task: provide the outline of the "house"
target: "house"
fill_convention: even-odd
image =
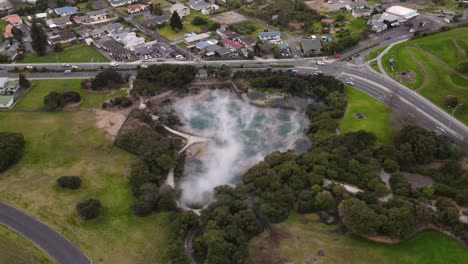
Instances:
[[[71,42],[77,39],[76,38],[76,37],[71,31],[67,30],[59,30],[61,31],[49,33],[48,36],[48,41],[51,46],[58,44],[62,44]]]
[[[108,52],[113,57],[117,59],[123,59],[128,58],[131,56],[131,52],[123,47],[121,44],[114,40],[108,37],[104,37],[94,42],[94,45],[98,48],[102,49]]]
[[[235,41],[233,41],[228,39],[224,39],[223,42],[224,47],[227,47],[231,49],[231,50],[238,51],[244,47],[243,45]]]
[[[230,57],[236,57],[237,55],[234,51],[226,47],[221,47],[215,51],[215,55],[216,54],[221,57],[225,58]]]
[[[253,49],[253,48],[255,45],[256,44],[256,40],[250,37],[242,37],[240,38],[239,39],[239,43],[243,44],[247,49]]]
[[[62,17],[64,16],[68,16],[73,15],[78,13],[78,11],[77,7],[67,6],[63,6],[65,7],[56,8],[55,7],[54,12],[58,15]]]
[[[98,23],[100,22],[108,19],[109,15],[108,11],[105,9],[100,9],[102,10],[97,10],[88,12],[83,16],[80,17],[81,22],[84,23],[88,24],[91,23]]]
[[[111,37],[116,41],[122,44],[123,44],[124,48],[129,49],[140,44],[141,44],[145,43],[145,39],[140,37],[137,37],[135,32],[131,32],[121,31],[123,32],[118,32],[110,34]]]
[[[22,21],[21,17],[16,14],[11,14],[13,15],[9,15],[2,18],[3,20],[8,22],[10,24],[14,26],[19,26],[23,24]]]
[[[210,46],[210,44],[206,41],[201,41],[199,42],[195,45],[196,49],[201,50],[203,50]]]
[[[260,32],[259,35],[259,39],[263,41],[268,40],[278,41],[281,40],[281,32],[277,31],[273,31],[275,32]]]
[[[64,17],[60,17],[53,19],[46,20],[46,23],[49,28],[64,28],[68,25],[71,25],[72,23],[70,20],[70,16],[62,16]]]
[[[179,3],[172,5],[170,8],[170,13],[173,14],[175,12],[177,12],[180,17],[182,18],[188,15],[190,15],[190,9],[184,5]]]
[[[109,2],[112,7],[118,7],[131,4],[137,2],[137,0],[110,0]]]
[[[184,43],[187,45],[193,45],[201,41],[203,41],[207,40],[210,36],[210,34],[206,33],[197,34],[195,33],[189,33],[191,34],[186,34],[186,36],[184,38]]]
[[[106,32],[110,34],[115,32],[122,31],[124,27],[123,26],[122,24],[118,23],[111,23],[102,27]]]
[[[138,4],[134,4],[127,6],[127,8],[126,9],[129,14],[134,14],[142,12],[146,10],[147,8],[147,6],[146,5]]]
[[[141,22],[141,25],[149,29],[155,29],[164,25],[169,21],[169,15],[167,14],[164,15],[152,17],[145,19]]]
[[[212,45],[208,46],[205,50],[205,55],[208,56],[214,56],[217,50],[221,49],[222,48],[218,45]]]
[[[320,40],[318,39],[302,39],[301,42],[301,49],[304,55],[310,55],[314,54],[321,53],[322,46]]]
[[[211,4],[206,2],[203,0],[193,0],[195,1],[190,1],[189,5],[190,7],[191,8],[197,11],[200,11],[204,9],[209,9],[211,5]]]
[[[384,20],[381,20],[382,14],[377,14],[373,16],[372,17],[372,18],[368,20],[367,24],[371,27],[371,30],[377,33],[379,33],[387,29],[388,28],[387,24],[382,21]]]
[[[4,37],[7,38],[13,37],[12,28],[13,30],[13,25],[9,24],[5,27],[4,33]]]
[[[0,0],[0,11],[5,11],[9,10],[13,8],[13,5],[7,0]]]
[[[355,18],[359,18],[369,16],[371,15],[371,10],[369,9],[353,9],[352,12],[352,16]]]
[[[75,31],[76,33],[83,38],[88,38],[90,37],[95,38],[100,37],[106,35],[103,28],[100,27],[96,28],[90,25],[81,25],[77,27],[76,26]]]

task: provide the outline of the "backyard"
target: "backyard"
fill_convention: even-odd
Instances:
[[[410,239],[395,245],[388,245],[372,242],[348,233],[342,234],[338,226],[322,224],[316,214],[300,215],[296,213],[291,213],[288,219],[282,223],[273,225],[272,232],[265,232],[251,241],[250,254],[254,263],[334,263],[361,264],[372,263],[391,264],[395,263],[408,264],[422,264],[429,263],[433,264],[462,263],[468,258],[468,251],[457,241],[437,231],[423,231]],[[323,252],[318,255],[318,251]]]
[[[55,53],[50,53],[46,55],[41,57],[34,53],[30,53],[25,56],[23,63],[75,63],[98,62],[106,62],[110,61],[103,56],[91,46],[85,45],[79,45],[68,48],[61,52]]]
[[[169,24],[166,25],[156,30],[156,32],[165,38],[171,41],[174,41],[183,38],[185,34],[190,33],[201,33],[205,31],[203,27],[204,26],[200,26],[192,25],[192,21],[194,17],[198,16],[204,18],[209,22],[207,23],[212,23],[212,22],[208,16],[202,15],[201,13],[193,11],[192,9],[190,15],[184,17],[182,21],[183,25],[182,29],[177,31],[172,29]]]
[[[360,91],[349,86],[345,86],[345,92],[348,97],[348,106],[344,117],[340,121],[340,128],[343,133],[360,130],[364,130],[375,134],[377,138],[377,144],[384,145],[392,144],[393,139],[393,132],[390,119],[391,113],[389,109],[382,103],[370,96]],[[364,117],[363,119],[359,119],[354,116],[359,113],[363,113]]]

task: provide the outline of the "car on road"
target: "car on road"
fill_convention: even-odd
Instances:
[[[323,74],[323,72],[321,71],[316,71],[312,73],[314,74],[312,75],[316,75]]]
[[[177,55],[176,54],[175,59],[180,60],[185,60],[187,59],[183,56],[179,54],[180,55]]]
[[[299,70],[293,67],[291,67],[287,69],[287,71],[293,73],[297,73],[298,71]]]
[[[345,82],[347,85],[354,86],[354,82],[350,81],[347,81]]]
[[[26,69],[33,69],[33,66],[32,65],[28,65],[27,64]]]
[[[272,71],[273,70],[272,67],[268,67],[264,70],[267,71]]]
[[[148,65],[146,64],[142,64],[140,67],[144,69],[148,68]]]
[[[322,61],[319,61],[319,60],[315,63],[320,66],[322,66],[326,64]]]
[[[70,64],[62,64],[62,67],[70,67]]]
[[[0,70],[6,70],[6,68],[4,67],[0,67]]]
[[[71,68],[74,69],[78,69],[78,66],[74,65],[72,65]]]
[[[338,54],[335,54],[334,57],[336,59],[338,59],[342,57]]]
[[[66,75],[72,74],[72,71],[70,70],[65,70],[64,73]]]
[[[114,61],[110,63],[110,66],[114,67],[118,67],[120,65],[116,62]]]

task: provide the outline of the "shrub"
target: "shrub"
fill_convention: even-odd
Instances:
[[[121,107],[126,108],[130,107],[133,103],[132,102],[129,98],[124,96],[120,96],[110,100],[110,104],[114,107]]]
[[[81,186],[81,178],[77,176],[63,176],[57,179],[57,184],[62,188],[74,190],[80,188]]]
[[[95,76],[95,78],[91,80],[90,84],[90,88],[94,90],[110,89],[117,88],[122,84],[124,83],[124,79],[122,75],[120,73],[113,69],[105,69]]]
[[[72,91],[66,91],[68,92],[59,93],[55,92],[51,92],[46,96],[44,98],[44,103],[46,107],[47,110],[52,111],[62,109],[66,104],[71,103],[76,103],[81,101],[81,96],[79,93]]]
[[[204,18],[199,16],[195,16],[192,21],[191,24],[194,25],[198,26],[203,25],[205,25],[209,22]]]
[[[386,159],[384,162],[383,166],[385,171],[389,173],[393,173],[398,171],[399,170],[399,166],[397,162],[391,159]]]
[[[444,98],[444,104],[448,107],[452,107],[452,108],[456,107],[459,103],[458,97],[451,95],[449,95]]]
[[[25,141],[23,135],[20,133],[0,132],[0,172],[4,171],[14,164],[19,161],[22,156],[24,151]]]
[[[100,213],[101,203],[99,200],[95,199],[88,199],[81,202],[76,205],[76,209],[81,218],[85,220],[89,220],[94,219],[98,217]]]

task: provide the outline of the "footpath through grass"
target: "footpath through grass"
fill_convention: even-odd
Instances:
[[[96,117],[93,111],[80,110],[60,112],[0,112],[0,131],[22,132],[26,140],[26,147],[23,159],[11,169],[0,174],[0,199],[33,215],[67,237],[89,256],[94,263],[168,263],[166,248],[168,242],[169,214],[162,213],[143,218],[136,217],[132,214],[131,205],[134,199],[126,179],[131,165],[136,160],[134,156],[114,146],[110,136],[96,126]],[[78,202],[89,198],[98,198],[103,206],[100,217],[94,221],[81,221],[74,208]],[[77,175],[83,179],[83,187],[74,191],[58,189],[56,185],[57,178],[66,175]]]
[[[63,52],[46,54],[45,56],[40,57],[34,53],[30,53],[25,56],[23,63],[75,63],[98,62],[106,62],[110,61],[103,56],[91,46],[85,45],[80,45],[65,49]]]
[[[13,231],[2,225],[0,225],[0,263],[31,264],[36,264],[54,263],[50,257],[46,255],[43,251],[34,244],[19,234]]]
[[[106,92],[90,91],[82,89],[80,84],[82,80],[76,79],[66,80],[56,79],[54,80],[41,80],[33,81],[33,86],[15,106],[13,110],[23,110],[27,111],[40,110],[44,110],[44,97],[53,91],[58,92],[75,91],[81,94],[82,101],[78,108],[99,108],[104,101],[120,96],[126,95],[126,91],[121,89],[113,92]]]
[[[356,89],[346,85],[345,92],[348,97],[348,104],[345,115],[340,121],[339,125],[343,133],[361,130],[363,130],[374,133],[377,138],[377,144],[384,145],[391,144],[393,139],[393,132],[390,119],[391,113],[389,109],[382,103],[368,95]],[[358,113],[362,113],[366,118],[360,120],[353,116]]]
[[[312,258],[316,258],[322,263],[372,264],[376,263],[383,264],[428,264],[466,263],[468,256],[468,251],[457,241],[437,231],[425,231],[406,241],[395,245],[388,245],[372,242],[354,235],[348,234],[342,235],[336,225],[325,225],[319,222],[318,217],[314,214],[302,216],[293,212],[285,222],[273,226],[277,234],[273,238],[266,232],[251,241],[251,256],[255,263],[259,263],[261,256],[258,252],[258,248],[275,259],[280,259],[284,262],[305,263]],[[324,250],[325,256],[317,257],[318,250]]]

